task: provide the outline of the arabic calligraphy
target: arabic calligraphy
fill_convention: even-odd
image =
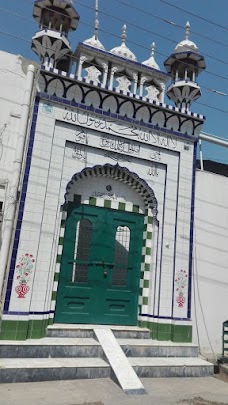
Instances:
[[[100,146],[103,148],[110,149],[114,151],[116,151],[120,153],[124,153],[132,155],[139,155],[140,153],[140,145],[119,138],[115,139],[116,138],[110,138],[106,136],[102,136],[100,140]]]
[[[76,131],[75,134],[75,141],[80,143],[87,144],[88,144],[88,134],[82,129],[83,130]]]
[[[155,145],[172,149],[177,149],[177,140],[175,137],[150,130],[146,132],[143,128],[132,125],[124,125],[117,121],[119,120],[110,119],[107,117],[102,117],[98,115],[91,115],[89,112],[85,111],[84,112],[79,110],[74,111],[70,111],[66,109],[63,114],[63,120],[70,123],[88,127],[98,130],[105,131],[115,134],[130,137],[134,137],[136,140],[141,141]]]
[[[131,162],[132,161],[131,157],[130,157],[126,155],[122,155],[118,153],[107,152],[104,156],[109,158],[115,161]]]
[[[125,196],[119,196],[114,193],[106,193],[99,191],[95,191],[93,192],[92,192],[91,196],[93,196],[107,199],[112,200],[117,200],[121,198],[121,199],[126,200]]]
[[[158,177],[159,173],[158,175],[158,170],[156,164],[154,166],[150,167],[148,171],[148,175],[155,177]]]
[[[72,156],[74,159],[86,161],[86,151],[85,147],[79,145],[75,146]]]

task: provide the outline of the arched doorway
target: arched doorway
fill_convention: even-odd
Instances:
[[[148,186],[138,176],[119,166],[104,165],[86,169],[73,177],[67,188],[65,208],[66,215],[62,254],[55,317],[55,323],[79,323],[137,325],[138,303],[142,257],[144,222],[144,210],[140,209],[125,210],[124,203],[119,203],[118,208],[113,208],[111,203],[102,206],[92,205],[84,202],[80,195],[74,193],[77,188],[77,182],[82,180],[86,183],[90,177],[111,178],[118,182],[124,182],[124,187],[131,187],[133,193],[139,194],[146,207],[150,196],[154,212],[156,211],[156,201]],[[75,196],[72,200],[72,191]]]

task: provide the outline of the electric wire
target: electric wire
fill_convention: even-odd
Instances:
[[[201,105],[202,105],[211,109],[214,109],[220,112],[224,113],[228,113],[228,111],[220,108],[216,107],[200,102],[195,102]],[[18,39],[23,40],[30,43],[30,41],[16,35],[14,35],[10,33],[2,31],[0,31],[0,34],[2,34],[10,36]],[[202,85],[201,87],[206,89],[208,91],[212,91],[218,94],[221,93],[216,90],[208,88],[208,87]],[[225,78],[221,76],[215,74],[211,72],[206,71],[206,73],[212,74],[223,79],[223,78],[227,80],[228,80],[228,78]],[[77,58],[76,57],[72,56],[72,57],[76,62]],[[91,27],[93,27],[93,25],[87,23],[85,23]],[[32,20],[23,16],[23,18],[25,18],[30,21]],[[32,2],[29,0],[25,0],[27,1],[30,3]],[[116,36],[119,38],[117,35],[113,34],[111,35]],[[226,95],[226,93],[223,93],[223,95]],[[149,48],[144,47],[144,48],[148,49]],[[20,15],[17,16],[21,17]],[[11,13],[10,10],[9,13]],[[99,67],[98,64],[97,67]],[[165,56],[167,55],[162,55]],[[15,12],[14,14],[16,14]],[[62,14],[61,12],[60,14]],[[121,74],[120,75],[121,77]]]
[[[173,4],[172,4],[165,0],[159,0],[162,2],[187,14],[193,16],[197,18],[213,25],[222,29],[223,29],[227,31],[228,29],[228,28],[222,25],[210,20],[196,14],[186,10],[178,6],[176,6]]]
[[[196,103],[214,110],[216,110],[220,112],[228,114],[228,110],[224,110],[220,108],[207,104],[197,101],[194,102]],[[7,36],[21,40],[26,42],[31,43],[31,41],[27,40],[26,39],[15,35],[7,32],[3,31],[0,30],[0,35],[3,34]],[[71,57],[75,62],[79,60],[80,59],[74,56],[72,54]],[[93,63],[94,66],[98,68],[100,68],[100,65]],[[125,75],[120,72],[118,75],[120,76],[124,76]],[[200,86],[205,89],[208,90],[208,88],[204,86]],[[53,49],[51,48],[46,48],[51,50]]]
[[[213,92],[220,95],[227,96],[227,93],[219,91],[219,90],[212,89],[202,85],[200,86],[208,91]],[[218,75],[213,72],[206,70],[206,74],[214,75],[215,76],[225,80],[228,80],[226,77]],[[12,14],[20,17],[21,17],[33,23],[33,20],[20,15],[21,14],[15,13]],[[129,41],[130,42],[137,45],[138,46],[146,49],[148,50],[150,49],[146,47],[136,43]],[[1,11],[4,11],[9,13],[11,14],[13,13],[11,11],[0,8]],[[107,33],[115,37],[119,38],[120,37],[112,33],[107,32]],[[166,58],[167,58],[167,55],[165,55],[159,52],[156,53],[158,54]],[[85,22],[82,22],[83,24],[88,25],[93,28],[93,25],[90,24]],[[183,62],[183,64],[189,66],[189,64],[185,62]],[[32,5],[31,0],[25,0],[28,1]],[[63,15],[64,14],[58,11],[59,14]],[[106,31],[102,30],[99,31],[104,31],[102,32],[106,33]],[[8,32],[7,35],[10,35]],[[76,36],[73,37],[76,39]],[[91,9],[93,10],[92,6]],[[228,64],[227,62],[224,63]]]
[[[165,40],[174,43],[176,46],[177,42],[173,39],[167,38],[167,37],[152,31],[145,28],[143,28],[143,30],[147,32],[160,37]],[[141,27],[131,22],[112,15],[109,13],[102,12],[108,16],[127,23],[136,27],[139,29],[142,29]],[[211,55],[209,55],[204,52],[203,53],[204,55],[218,62],[228,65],[228,61],[225,61],[221,59],[219,59]],[[141,44],[135,42],[131,40],[128,40],[128,43],[135,45],[140,48],[148,50],[152,50],[151,49]],[[99,31],[119,39],[119,35],[113,33],[99,28]],[[94,11],[94,7],[86,5],[78,1],[78,5],[79,4]],[[80,20],[81,24],[87,25],[93,28],[95,26],[85,21]],[[156,53],[166,58],[168,58],[168,56],[156,50]],[[55,12],[57,13],[64,16],[65,16],[62,12],[58,11]],[[31,4],[33,4],[34,3],[30,0],[24,0]],[[214,72],[210,72],[207,70],[206,72],[211,74],[216,75]],[[223,76],[218,76],[226,80],[228,80],[228,78],[227,78]],[[189,64],[185,62],[184,64],[189,65]],[[46,7],[44,7],[44,9],[49,9]],[[74,37],[73,34],[72,37]],[[120,0],[115,0],[118,1]]]
[[[142,9],[131,4],[131,5],[122,0],[112,0],[124,5],[125,5],[129,7],[145,14],[153,17],[165,23],[181,29],[185,29],[185,27],[176,23],[176,22],[163,18],[148,11]],[[216,40],[200,33],[196,31],[192,30],[192,27],[191,29],[191,33],[192,33],[207,40],[223,46],[228,47],[228,44]],[[107,15],[109,14],[101,10],[100,9],[99,13]],[[140,26],[139,28],[143,31],[146,29]],[[117,17],[113,15],[112,17],[116,19],[118,19]],[[127,21],[123,20],[121,21],[125,21],[127,24]],[[135,24],[131,22],[130,22],[130,24]],[[79,4],[83,4],[81,3],[78,1]]]

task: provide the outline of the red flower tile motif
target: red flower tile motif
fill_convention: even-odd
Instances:
[[[35,261],[35,260],[32,254],[27,253],[20,257],[19,262],[16,267],[17,278],[19,285],[16,286],[15,290],[18,295],[18,298],[25,298],[25,296],[31,288],[27,285],[30,280],[30,275],[32,272]]]
[[[177,294],[176,301],[178,303],[178,307],[183,308],[186,301],[186,299],[185,294],[188,281],[188,276],[186,271],[184,270],[180,270],[177,274],[175,281],[176,290]]]

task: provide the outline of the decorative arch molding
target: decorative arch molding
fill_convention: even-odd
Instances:
[[[147,182],[141,178],[135,173],[131,171],[125,167],[122,167],[118,164],[115,165],[107,164],[104,165],[97,165],[93,167],[88,167],[83,169],[82,171],[75,174],[67,185],[66,190],[65,196],[65,201],[64,205],[68,203],[68,197],[70,193],[71,188],[78,180],[87,179],[91,177],[107,177],[115,179],[120,181],[126,184],[136,191],[143,199],[146,207],[151,209],[153,216],[155,225],[159,224],[158,218],[157,220],[158,208],[157,209],[158,204],[153,189],[149,186]]]
[[[71,101],[84,105],[88,105],[94,108],[99,108],[101,111],[97,113],[102,113],[102,110],[115,114],[120,114],[121,106],[124,106],[128,101],[132,106],[131,112],[128,113],[128,118],[136,119],[138,110],[139,112],[141,108],[148,108],[148,113],[147,117],[143,119],[143,122],[148,123],[155,126],[159,125],[160,128],[166,128],[166,124],[171,117],[178,116],[179,125],[178,121],[172,130],[181,134],[182,124],[185,126],[187,120],[192,126],[192,136],[197,135],[203,122],[203,116],[179,109],[156,101],[149,102],[149,99],[136,96],[132,97],[130,92],[124,95],[116,91],[109,91],[108,89],[92,84],[94,82],[86,83],[84,77],[81,81],[76,78],[68,78],[70,77],[61,76],[61,71],[58,71],[58,79],[53,72],[46,72],[42,69],[38,84],[38,88],[41,93],[46,93],[54,97],[66,99],[69,105]],[[89,96],[93,90],[97,94],[97,98],[100,102],[98,107],[98,101],[94,107]],[[62,83],[58,87],[58,95],[56,95],[55,88],[53,85],[53,80],[58,80]]]

